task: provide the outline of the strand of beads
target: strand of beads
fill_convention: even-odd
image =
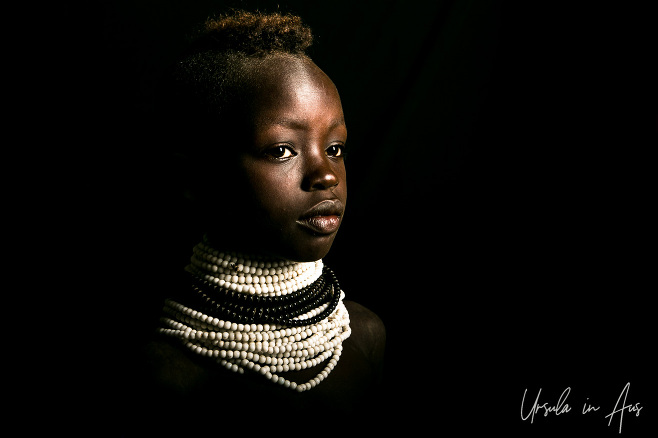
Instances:
[[[240,323],[271,323],[295,326],[316,322],[326,317],[334,310],[340,299],[340,288],[334,273],[328,267],[324,267],[324,273],[312,284],[284,296],[260,296],[241,293],[220,287],[207,281],[191,276],[193,294],[188,295],[186,299],[199,310],[218,318],[227,319]],[[298,318],[308,312],[312,313],[308,321]]]
[[[288,327],[266,324],[240,324],[219,319],[198,311],[172,300],[166,300],[162,321],[165,327],[160,328],[160,332],[180,339],[188,348],[200,355],[214,358],[222,365],[235,372],[242,373],[246,369],[259,373],[269,380],[300,392],[311,389],[324,380],[335,367],[342,352],[342,342],[350,336],[349,315],[342,301],[344,295],[341,290],[339,303],[329,316],[320,322],[296,327]],[[302,370],[325,362],[329,359],[323,370],[314,378],[300,385],[281,376],[277,373]],[[313,317],[314,311],[299,316],[299,320],[308,320]]]
[[[240,254],[228,254],[215,250],[207,244],[202,242],[194,247],[189,270],[196,275],[208,281],[228,289],[244,293],[272,296],[284,295],[312,284],[322,273],[322,260],[304,263],[263,259],[252,260]]]

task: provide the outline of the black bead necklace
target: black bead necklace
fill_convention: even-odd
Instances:
[[[323,266],[322,273],[315,282],[301,289],[279,296],[262,296],[234,291],[220,286],[191,273],[191,292],[183,298],[205,313],[213,317],[227,319],[237,323],[260,324],[267,323],[293,327],[317,323],[328,317],[336,308],[340,299],[341,290],[334,272],[328,266]],[[299,319],[298,317],[320,307],[325,306],[324,310],[306,319]]]

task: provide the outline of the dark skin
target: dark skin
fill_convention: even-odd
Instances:
[[[239,247],[241,252],[262,254],[295,261],[314,261],[323,258],[331,247],[342,219],[347,196],[345,165],[343,155],[347,133],[340,98],[332,81],[309,59],[276,55],[267,61],[248,106],[250,129],[243,145],[234,157],[240,183],[231,193],[242,205],[229,217],[223,215],[219,226],[210,229],[208,234],[214,245],[224,248]],[[351,336],[343,343],[344,349],[340,361],[328,378],[315,388],[302,394],[272,384],[260,376],[236,376],[206,358],[196,357],[173,343],[161,340],[151,343],[147,349],[150,367],[149,372],[161,389],[193,402],[205,397],[238,396],[247,403],[265,399],[287,412],[303,411],[312,407],[324,406],[337,412],[356,413],[368,411],[372,406],[362,404],[363,397],[374,389],[381,377],[386,332],[381,321],[373,312],[352,301],[344,301],[350,315]],[[227,195],[225,191],[204,190],[193,197],[204,206],[207,217],[221,213],[209,206],[222,204]],[[324,368],[324,363],[312,369],[286,373],[286,378],[301,383],[308,381]],[[323,202],[330,207],[318,210],[312,208]]]
[[[224,249],[243,253],[260,254],[293,261],[314,261],[323,258],[328,252],[335,238],[347,200],[346,173],[343,156],[347,133],[340,99],[334,83],[308,59],[281,55],[274,57],[255,67],[259,72],[246,95],[251,97],[240,110],[245,112],[244,128],[240,128],[241,137],[223,144],[222,134],[217,136],[217,149],[223,151],[211,163],[198,184],[190,189],[200,213],[205,219],[206,232],[213,244]],[[308,211],[324,201],[332,209],[314,222],[320,225],[333,222],[335,226],[322,228],[304,226],[300,221]],[[217,175],[230,175],[230,189],[218,186]]]

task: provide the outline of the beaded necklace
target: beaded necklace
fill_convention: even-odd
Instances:
[[[302,263],[247,257],[243,255],[216,251],[205,241],[194,247],[190,265],[186,267],[189,277],[190,289],[181,299],[165,301],[159,332],[178,339],[188,348],[199,355],[211,358],[228,369],[241,374],[249,370],[285,387],[301,392],[314,388],[327,377],[337,364],[342,352],[342,342],[350,336],[349,315],[343,302],[344,296],[334,273],[320,261]],[[299,371],[326,362],[326,366],[314,378],[303,384],[298,384],[279,374],[291,371]]]

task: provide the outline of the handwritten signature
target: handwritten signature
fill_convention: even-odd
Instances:
[[[545,418],[550,414],[557,416],[565,415],[573,411],[572,407],[567,401],[571,391],[571,387],[567,387],[561,394],[555,404],[540,401],[542,389],[540,388],[532,405],[529,411],[526,406],[527,387],[524,391],[521,403],[521,419],[526,422],[529,418],[531,424],[534,422],[535,416],[542,411]],[[619,433],[622,432],[624,413],[635,413],[635,417],[639,417],[640,413],[643,408],[639,402],[633,403],[627,403],[630,387],[630,381],[624,387],[619,396],[611,412],[603,417],[608,420],[609,427],[618,414],[619,422]],[[596,412],[600,410],[601,406],[590,404],[588,399],[584,402],[581,411],[581,415],[586,415],[592,412]]]

